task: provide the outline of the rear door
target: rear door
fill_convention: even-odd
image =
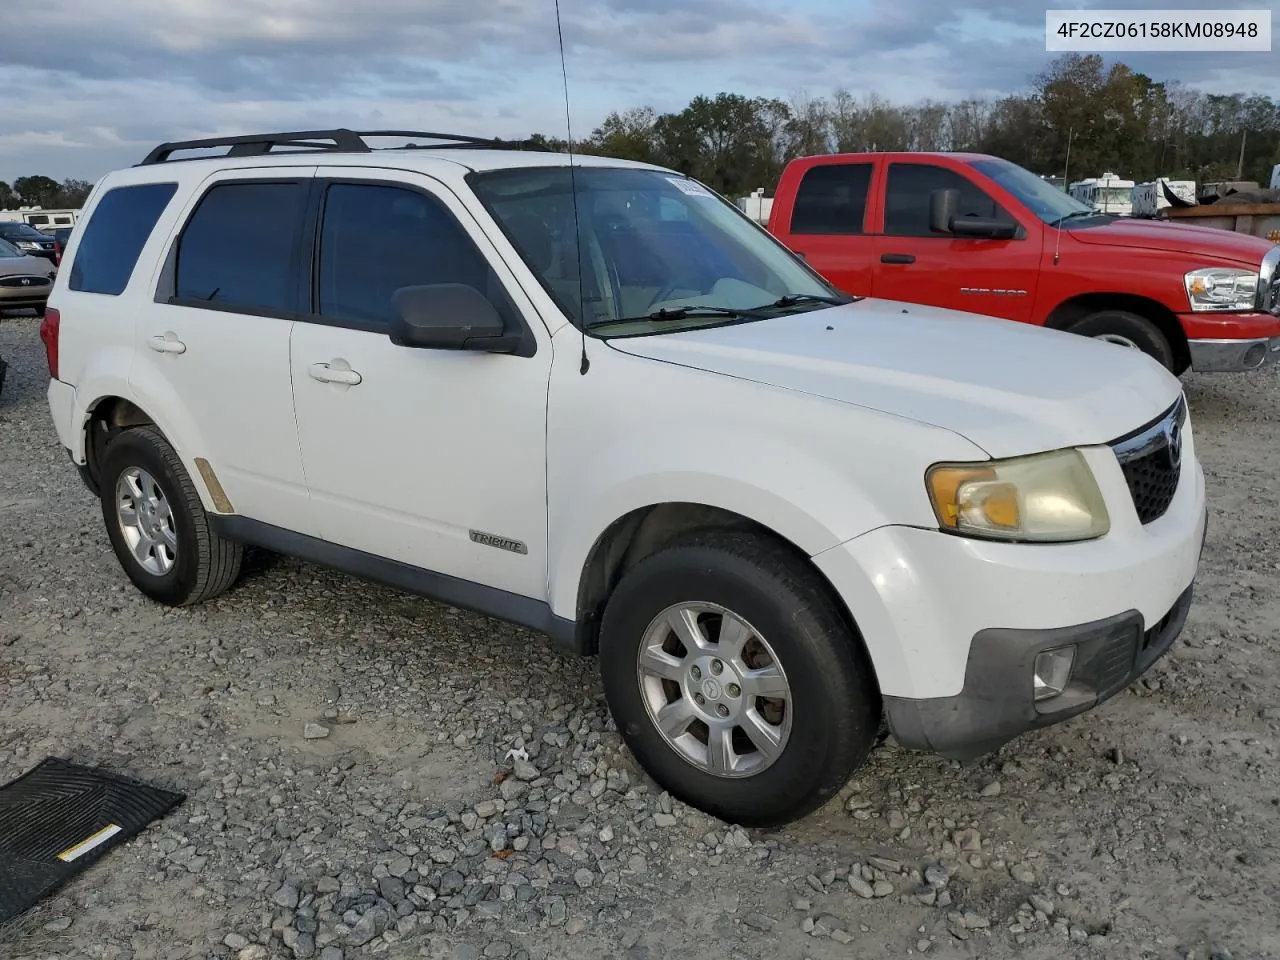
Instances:
[[[869,218],[875,170],[879,163],[868,160],[855,162],[823,162],[815,164],[803,173],[797,189],[785,235],[787,245],[806,260],[816,271],[843,292],[858,296],[870,296],[873,280],[875,238],[867,234],[866,227]]]
[[[142,303],[135,327],[134,366],[129,380],[139,403],[162,422],[170,441],[189,464],[197,457],[207,460],[237,514],[307,533],[311,525],[293,410],[288,344],[301,293],[298,264],[303,242],[305,212],[315,167],[231,170],[214,176],[196,190],[169,243],[152,300]]]
[[[887,165],[883,224],[872,291],[876,297],[967,311],[1026,322],[1031,316],[1041,257],[1040,232],[1029,233],[1022,225],[1014,239],[971,238],[932,233],[929,222],[930,195],[933,191],[953,188],[959,191],[958,217],[992,218],[1017,223],[1016,218],[993,199],[980,183],[952,168],[929,162],[895,161]]]

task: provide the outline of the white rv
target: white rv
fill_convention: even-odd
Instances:
[[[1075,199],[1090,206],[1097,212],[1123,216],[1131,216],[1133,181],[1123,179],[1111,172],[1105,172],[1100,177],[1081,180],[1070,184],[1068,192]]]
[[[1280,164],[1276,164],[1272,170],[1269,188],[1275,190],[1280,190]]]
[[[80,209],[45,209],[38,207],[21,207],[15,210],[0,210],[0,221],[9,222],[22,222],[34,228],[46,231],[50,231],[57,228],[74,226],[80,215]]]
[[[1131,214],[1136,217],[1151,218],[1159,217],[1162,211],[1172,206],[1192,206],[1196,204],[1196,185],[1195,181],[1175,180],[1162,177],[1155,180],[1135,185],[1132,190]]]

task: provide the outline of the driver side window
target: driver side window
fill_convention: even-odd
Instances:
[[[471,286],[489,298],[502,313],[503,300],[487,262],[455,218],[441,203],[423,193],[395,186],[357,183],[334,183],[327,188],[320,241],[317,311],[321,316],[376,329],[384,328],[393,317],[392,295],[402,287],[450,283]]]
[[[920,237],[941,237],[931,231],[929,221],[930,195],[934,190],[955,189],[959,191],[959,202],[956,216],[995,219],[1012,223],[1012,218],[984,191],[971,181],[952,170],[932,164],[891,163],[888,170],[884,234],[891,236]]]

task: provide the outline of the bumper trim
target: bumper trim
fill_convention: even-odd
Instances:
[[[1245,339],[1192,339],[1187,341],[1191,360],[1191,370],[1197,372],[1246,372],[1280,362],[1280,337]]]
[[[1147,628],[1140,613],[1134,610],[1089,623],[1044,630],[990,629],[977,632],[971,643],[962,693],[951,697],[912,699],[885,696],[884,705],[890,730],[904,748],[932,751],[950,759],[969,760],[988,754],[1025,732],[1061,722],[1093,708],[1127,687],[1166,653],[1184,627],[1193,594],[1189,585],[1161,620]],[[1062,694],[1045,701],[1034,701],[1031,679],[1035,658],[1041,652],[1075,644],[1076,656],[1069,684]]]

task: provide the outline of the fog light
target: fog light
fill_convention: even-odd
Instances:
[[[1244,356],[1242,366],[1250,369],[1260,365],[1265,358],[1266,348],[1263,344],[1255,344],[1246,351]]]
[[[1069,681],[1076,648],[1073,645],[1040,653],[1035,659],[1033,685],[1035,701],[1040,701],[1059,695],[1064,691]]]

